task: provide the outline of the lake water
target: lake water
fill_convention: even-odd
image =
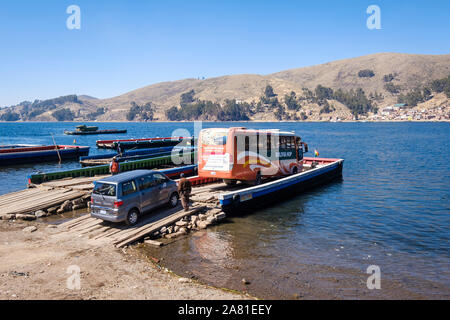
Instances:
[[[244,216],[230,218],[228,222],[176,241],[172,244],[159,249],[146,248],[149,255],[164,259],[163,264],[181,274],[189,275],[216,286],[244,290],[262,298],[326,298],[380,297],[385,298],[450,298],[450,165],[450,123],[278,123],[204,123],[203,127],[244,126],[251,128],[277,128],[296,131],[309,145],[311,150],[317,149],[322,157],[345,158],[343,180],[320,187],[259,211]],[[91,145],[91,155],[107,151],[95,149],[95,139],[111,139],[114,135],[72,137],[63,135],[63,130],[72,128],[78,123],[0,123],[0,145],[17,143],[38,144],[53,144],[51,133],[58,144],[72,144],[75,137],[78,145]],[[128,138],[170,136],[175,129],[184,128],[193,133],[194,123],[95,123],[103,129],[127,127],[128,133],[119,137]],[[41,164],[0,168],[0,194],[23,189],[28,175],[34,171],[53,171],[61,168],[56,164]],[[381,273],[381,290],[368,290],[366,269],[371,265],[379,266]],[[63,169],[80,167],[76,161],[60,165]],[[251,281],[249,285],[242,285],[241,278]]]

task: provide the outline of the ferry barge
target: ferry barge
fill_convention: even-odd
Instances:
[[[0,166],[6,166],[18,164],[26,164],[42,162],[46,162],[64,160],[77,159],[82,156],[87,156],[91,147],[66,145],[41,146],[31,145],[16,145],[12,146],[0,147]]]
[[[305,157],[302,172],[295,174],[259,185],[222,193],[218,197],[223,211],[227,213],[232,213],[241,212],[258,208],[272,203],[281,201],[301,192],[332,181],[341,179],[344,159],[316,158]]]
[[[92,126],[80,125],[78,126],[77,126],[75,131],[70,131],[66,130],[63,132],[67,135],[88,135],[107,134],[118,134],[127,133],[127,130],[109,129],[111,130],[98,130],[98,127]]]

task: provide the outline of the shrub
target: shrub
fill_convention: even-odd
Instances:
[[[375,72],[374,74],[373,70],[367,69],[363,69],[365,70],[361,70],[358,72],[358,76],[362,78],[364,77],[368,77],[369,78],[375,76]]]
[[[384,75],[383,77],[383,81],[387,83],[388,82],[390,82],[394,80],[395,76],[392,74],[387,74],[389,75]]]
[[[387,91],[393,94],[397,94],[399,93],[401,88],[399,88],[401,87],[390,82],[388,83],[386,83],[384,87]]]
[[[7,121],[9,122],[16,121],[20,120],[20,115],[18,113],[10,111],[7,111],[7,112],[1,115],[0,117],[0,121]]]

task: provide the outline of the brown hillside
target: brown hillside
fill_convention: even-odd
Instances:
[[[264,76],[260,75],[241,75],[225,76],[203,80],[191,79],[160,83],[135,90],[120,96],[98,101],[103,105],[107,105],[113,114],[104,115],[102,119],[123,120],[123,112],[129,109],[131,100],[141,105],[150,101],[157,105],[158,113],[162,118],[164,109],[179,104],[180,94],[195,89],[197,99],[220,101],[227,99],[236,99],[249,102],[260,97],[266,85],[270,83],[279,97],[293,90],[299,94],[304,86],[313,89],[319,84],[335,89],[340,88],[348,90],[362,87],[366,93],[377,92],[382,93],[385,97],[386,103],[391,103],[396,99],[384,89],[383,76],[391,73],[396,75],[393,83],[400,86],[404,92],[420,86],[425,85],[435,79],[442,78],[450,74],[450,55],[422,55],[387,53],[381,53],[355,58],[342,60],[314,66],[284,71]],[[358,72],[364,69],[374,70],[375,76],[371,78],[359,78]]]
[[[318,84],[335,89],[341,88],[347,90],[361,88],[368,94],[377,92],[383,94],[383,100],[377,101],[376,106],[382,107],[397,101],[397,97],[386,91],[383,76],[389,74],[395,74],[395,79],[391,82],[401,88],[401,92],[405,93],[414,88],[429,84],[432,80],[444,78],[450,74],[450,54],[442,55],[422,55],[391,53],[379,53],[360,57],[336,61],[319,65],[284,71],[268,75],[257,75],[247,74],[217,77],[204,80],[190,79],[159,83],[138,89],[119,96],[107,99],[98,99],[87,96],[78,96],[82,104],[67,104],[58,106],[58,109],[69,108],[76,116],[76,120],[85,120],[88,114],[94,112],[100,107],[107,107],[106,113],[97,117],[98,121],[121,121],[126,120],[126,115],[130,108],[130,102],[135,101],[138,105],[143,105],[149,102],[156,108],[155,117],[160,120],[165,120],[165,110],[173,106],[179,105],[180,95],[191,90],[195,91],[195,97],[200,99],[221,102],[227,99],[235,99],[248,102],[257,101],[263,93],[265,87],[270,84],[281,100],[288,92],[294,91],[301,96],[303,86],[313,90]],[[365,69],[373,70],[375,74],[372,78],[362,78],[358,76],[358,72]],[[56,110],[51,110],[39,116],[32,120],[53,120],[52,113]],[[335,103],[341,114],[349,114],[342,105]],[[266,115],[255,114],[253,119],[266,119]],[[11,109],[20,113],[21,106]],[[317,106],[311,106],[311,110],[318,112]],[[0,115],[8,110],[1,109]]]

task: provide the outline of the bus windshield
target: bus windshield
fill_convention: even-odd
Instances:
[[[227,141],[228,130],[207,129],[209,130],[204,130],[202,133],[202,143],[203,145],[212,146],[217,146],[226,145]]]

